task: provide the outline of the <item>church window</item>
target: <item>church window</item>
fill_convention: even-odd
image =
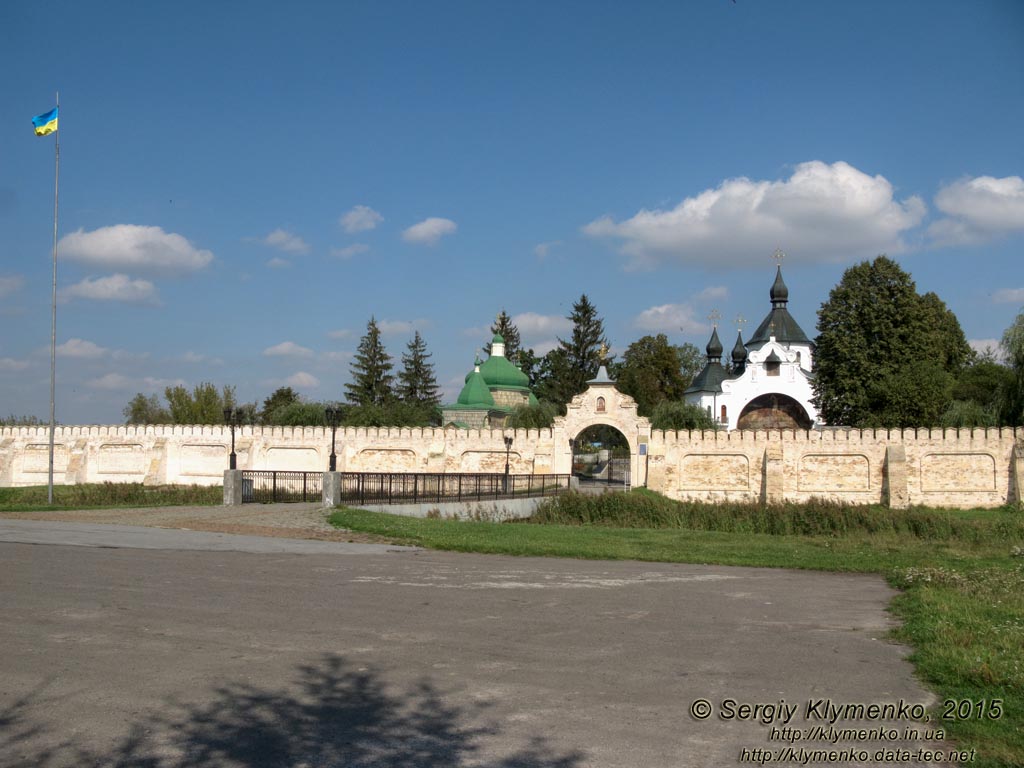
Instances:
[[[728,419],[727,418],[727,406],[723,404],[721,407],[721,417],[720,419],[721,423],[727,423]]]
[[[599,413],[604,413],[606,410],[606,403],[604,397],[598,397],[596,407],[596,411]]]

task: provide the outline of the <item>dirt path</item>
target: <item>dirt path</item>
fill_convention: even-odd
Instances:
[[[364,543],[385,543],[389,540],[382,537],[334,528],[326,521],[329,511],[316,504],[291,503],[287,504],[252,504],[240,506],[205,506],[14,512],[0,511],[0,517],[14,519],[101,523],[302,539]]]

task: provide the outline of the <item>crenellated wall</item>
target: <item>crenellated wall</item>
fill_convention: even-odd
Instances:
[[[923,505],[964,508],[997,506],[1020,499],[1020,483],[1024,476],[1020,445],[1024,442],[1024,429],[982,429],[832,430],[814,431],[652,432],[649,451],[648,484],[674,498],[701,500],[750,500],[754,499],[804,501],[814,497],[857,503],[886,503],[896,507]]]
[[[569,473],[571,465],[571,440],[590,424],[603,423],[619,428],[631,446],[633,481],[677,499],[799,501],[820,497],[855,503],[886,503],[898,508],[919,504],[943,507],[990,507],[1020,501],[1024,472],[1024,429],[871,430],[680,432],[651,431],[648,420],[636,416],[634,403],[612,387],[580,394],[551,429],[514,431],[425,428],[349,428],[336,431],[337,470],[342,471],[442,472],[503,472],[505,463],[505,434],[514,437],[509,461],[512,473]],[[62,484],[109,482],[142,482],[148,484],[221,484],[231,445],[230,429],[220,426],[68,426],[55,429],[55,482]],[[325,428],[242,427],[235,430],[238,469],[326,470],[331,447],[331,431]],[[46,427],[0,428],[0,486],[42,485],[47,483],[48,431]]]
[[[68,426],[55,429],[54,471],[56,483],[141,482],[148,484],[221,484],[231,448],[231,431],[225,426]],[[470,472],[503,472],[506,456],[504,433],[498,430],[468,430],[422,428],[347,428],[336,431],[337,469],[343,471]],[[331,430],[320,427],[245,427],[234,430],[238,469],[325,471],[331,449]],[[0,428],[0,487],[46,484],[48,473],[48,428],[42,427]],[[516,430],[509,461],[513,473],[552,473],[552,430]]]

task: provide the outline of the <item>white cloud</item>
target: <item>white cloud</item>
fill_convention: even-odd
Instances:
[[[931,224],[928,230],[929,235],[937,245],[956,245],[982,242],[1001,235],[1016,231],[1024,231],[1024,179],[1019,176],[996,178],[989,176],[981,176],[962,180],[943,186],[935,197],[936,206],[947,216]]]
[[[698,293],[695,297],[695,301],[711,301],[720,300],[728,298],[729,292],[727,286],[709,286]]]
[[[992,299],[996,303],[1014,303],[1012,304],[1024,303],[1024,288],[1019,288],[1011,289],[1001,289],[995,292]]]
[[[111,372],[95,379],[90,380],[86,383],[90,388],[114,391],[161,392],[168,387],[179,386],[186,386],[186,382],[181,379],[164,379],[152,377],[134,378]]]
[[[262,355],[267,356],[304,357],[310,357],[314,355],[312,350],[301,346],[291,341],[286,341],[279,344],[264,349]]]
[[[532,312],[527,312],[512,316],[512,322],[518,329],[522,337],[532,337],[563,333],[570,331],[573,323],[567,318],[559,315],[543,315]]]
[[[57,355],[68,358],[85,359],[99,359],[107,356],[111,354],[111,350],[100,346],[90,341],[77,338],[72,338],[64,343],[57,346],[56,351]]]
[[[4,358],[0,358],[0,372],[14,372],[21,371],[27,368],[29,364],[27,361],[18,360],[6,357]]]
[[[192,350],[187,351],[179,358],[182,362],[194,364],[202,364],[223,365],[223,359],[193,352]]]
[[[402,237],[407,242],[419,244],[434,245],[444,236],[452,234],[458,229],[455,222],[444,218],[430,217],[410,227],[403,232]]]
[[[631,257],[630,267],[646,267],[666,259],[724,267],[762,263],[776,247],[783,247],[794,261],[838,260],[907,250],[902,236],[921,222],[927,208],[917,196],[895,201],[892,184],[879,174],[872,177],[842,161],[830,164],[812,160],[798,165],[789,179],[778,181],[755,181],[745,178],[730,179],[683,201],[671,210],[641,210],[631,218],[617,223],[609,215],[592,221],[581,229],[588,236],[622,240],[621,252]]]
[[[357,205],[341,216],[339,220],[340,226],[348,233],[353,233],[375,229],[384,219],[380,213],[369,207],[364,205]]]
[[[347,339],[353,337],[353,332],[349,329],[338,329],[327,332],[327,336],[332,339]]]
[[[15,275],[13,276],[0,276],[0,298],[4,298],[13,294],[22,288],[24,284],[24,278],[20,276]]]
[[[694,307],[689,304],[665,304],[648,308],[642,312],[634,319],[633,324],[638,329],[657,332],[692,334],[706,331],[707,325],[696,319]]]
[[[530,345],[535,355],[541,357],[560,346],[557,339],[547,339]]]
[[[58,244],[58,251],[62,258],[74,260],[100,268],[114,269],[132,273],[168,275],[178,275],[197,271],[206,267],[213,260],[213,254],[207,250],[196,249],[186,238],[177,234],[164,232],[161,227],[121,224],[99,228],[89,233],[81,229],[63,237]]]
[[[114,373],[108,373],[101,377],[87,381],[87,385],[95,389],[112,390],[128,390],[132,388],[132,380],[122,374]]]
[[[354,355],[354,353],[349,351],[329,351],[319,357],[330,362],[343,362],[351,359]]]
[[[162,390],[167,387],[180,386],[186,386],[186,382],[182,379],[178,378],[174,379],[166,379],[154,377],[143,377],[140,381],[142,390]]]
[[[320,386],[320,381],[313,375],[303,371],[300,371],[285,379],[285,385],[300,388],[316,388]]]
[[[340,248],[332,248],[330,252],[332,256],[343,259],[348,259],[359,254],[364,253],[370,250],[368,245],[361,243],[357,243]]]
[[[87,278],[76,284],[62,289],[59,294],[62,301],[66,301],[75,298],[81,298],[100,301],[113,301],[133,303],[159,304],[159,299],[154,284],[148,280],[131,278],[127,275],[118,273],[107,277],[92,279]]]
[[[287,253],[304,254],[310,250],[310,246],[299,236],[279,228],[269,234],[262,242],[267,245]]]
[[[982,354],[990,350],[994,353],[997,359],[1002,359],[1001,343],[999,339],[989,338],[991,339],[972,339],[968,340],[968,344],[977,354]]]
[[[288,268],[292,266],[292,264],[289,260],[278,257],[273,257],[266,262],[266,267],[274,269]]]

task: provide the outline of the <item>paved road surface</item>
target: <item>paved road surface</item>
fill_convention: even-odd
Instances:
[[[835,703],[930,702],[914,679],[903,649],[886,641],[888,588],[878,578],[765,569],[478,556],[323,542],[294,542],[254,552],[250,537],[65,524],[0,521],[0,765],[299,766],[737,766],[743,749],[785,749],[762,723],[720,720],[724,701],[797,704],[789,726],[807,729],[806,702],[829,698]],[[715,712],[704,722],[688,711],[697,698],[710,700]],[[864,741],[832,746],[876,750],[893,744]],[[841,727],[878,727],[880,722],[839,721]],[[794,744],[797,749],[830,747],[820,740]]]

